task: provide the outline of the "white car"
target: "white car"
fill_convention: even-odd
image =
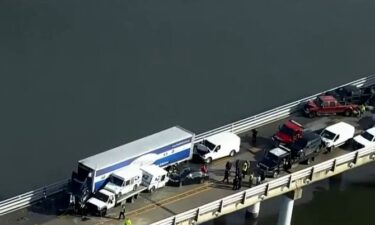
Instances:
[[[363,133],[354,137],[354,140],[353,145],[356,147],[362,148],[365,147],[374,147],[375,145],[375,127],[371,127],[373,128],[368,129]]]
[[[349,140],[353,138],[355,131],[355,130],[354,126],[344,122],[341,122],[337,123],[327,127],[322,131],[320,135],[324,144],[328,151],[332,151],[331,150],[344,144]]]
[[[239,136],[233,133],[225,132],[208,137],[199,143],[195,147],[195,152],[194,154],[198,155],[201,159],[207,163],[211,163],[214,160],[224,157],[229,156],[233,156],[240,151],[240,146],[241,140]]]

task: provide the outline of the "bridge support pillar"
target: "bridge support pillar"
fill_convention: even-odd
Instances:
[[[279,213],[278,221],[277,225],[289,225],[291,224],[292,212],[293,212],[294,200],[300,199],[302,196],[302,189],[297,189],[294,191],[290,192],[283,196],[282,204]]]
[[[260,202],[258,202],[253,205],[247,208],[246,213],[246,217],[254,219],[258,218],[260,209]]]

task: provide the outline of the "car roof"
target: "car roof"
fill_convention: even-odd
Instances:
[[[303,137],[301,138],[308,140],[312,140],[320,138],[320,135],[317,134],[313,132],[309,131],[305,131],[303,134]]]
[[[287,154],[289,154],[287,150],[286,152],[286,150],[279,147],[276,148],[272,149],[269,151],[269,152],[277,156],[283,156]]]
[[[366,132],[370,133],[370,134],[375,136],[375,127],[373,127],[368,129],[367,128]]]
[[[331,132],[337,132],[339,130],[349,130],[347,129],[353,130],[355,129],[354,126],[351,125],[347,123],[343,122],[339,122],[339,123],[334,124],[327,127],[325,129]]]
[[[239,138],[236,134],[228,132],[224,132],[222,133],[216,134],[206,138],[205,139],[210,142],[216,145],[216,144],[221,143],[226,140],[228,140],[239,139]]]
[[[158,166],[153,164],[154,165],[150,165],[144,166],[140,169],[147,173],[155,175],[155,174],[160,175],[167,174],[167,171],[162,168]]]
[[[300,130],[302,127],[303,126],[298,123],[292,120],[288,120],[288,121],[284,123],[284,125],[294,130]]]
[[[322,95],[318,96],[319,99],[324,102],[328,102],[337,101],[333,96],[329,95]]]

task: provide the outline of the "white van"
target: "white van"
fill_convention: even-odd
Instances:
[[[148,191],[153,192],[157,189],[165,186],[169,179],[167,175],[168,172],[162,168],[158,166],[154,165],[149,165],[141,168],[142,172],[143,170],[142,185],[146,186]]]
[[[330,151],[336,147],[340,146],[344,144],[354,136],[355,130],[354,126],[344,122],[340,122],[338,123],[337,123],[327,127],[322,131],[320,135],[324,144],[328,151]]]
[[[120,196],[136,190],[141,184],[142,180],[142,171],[137,167],[125,167],[124,169],[115,172],[110,175],[108,182],[104,187],[104,189],[105,189],[112,192],[116,194],[116,196]]]
[[[354,141],[353,145],[356,147],[362,148],[365,147],[374,147],[375,145],[375,127],[371,127],[373,128],[368,129],[363,133],[354,137]]]
[[[220,133],[209,137],[205,139],[199,143],[195,146],[195,154],[207,163],[211,163],[213,160],[224,157],[229,156],[233,156],[240,151],[240,146],[241,140],[239,136],[233,133],[226,132]]]

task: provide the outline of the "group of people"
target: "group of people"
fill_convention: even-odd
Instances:
[[[235,175],[233,181],[233,190],[237,190],[241,189],[242,185],[242,179],[244,179],[245,178],[248,171],[250,165],[248,161],[243,161],[241,166],[240,160],[236,160],[235,167]],[[225,178],[221,181],[226,183],[229,184],[229,179],[232,166],[232,162],[230,161],[228,161],[225,166],[224,177]]]

